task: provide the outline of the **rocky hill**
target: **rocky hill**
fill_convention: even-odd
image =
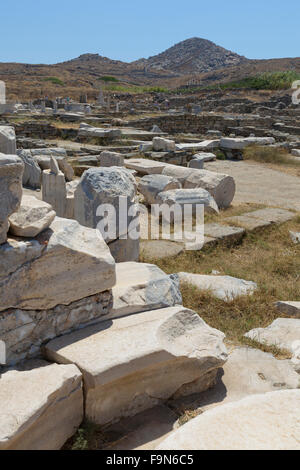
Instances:
[[[214,70],[237,65],[249,62],[246,58],[223,48],[206,39],[196,38],[192,38],[181,42],[161,53],[148,59],[141,59],[135,62],[135,64],[159,70],[168,70],[176,73],[183,74],[209,72]]]

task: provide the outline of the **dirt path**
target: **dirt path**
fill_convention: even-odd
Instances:
[[[214,162],[209,162],[205,164],[205,169],[227,174],[235,178],[237,189],[233,204],[252,203],[264,204],[268,206],[280,207],[300,211],[300,177],[287,174],[280,171],[269,168],[261,164],[239,161],[218,161]]]

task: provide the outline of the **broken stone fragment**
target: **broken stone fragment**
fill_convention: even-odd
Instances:
[[[35,237],[49,227],[53,221],[56,215],[55,211],[52,208],[52,206],[31,196],[27,196],[23,195],[20,208],[13,214],[9,217],[10,229],[10,234],[21,237]]]
[[[257,287],[256,283],[235,278],[230,276],[208,275],[195,274],[184,272],[178,274],[180,282],[190,284],[203,291],[210,291],[213,296],[226,301],[231,301],[240,296],[253,294]]]

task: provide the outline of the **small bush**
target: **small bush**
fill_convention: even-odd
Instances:
[[[101,80],[105,82],[119,82],[119,81],[116,77],[110,76],[102,76],[104,77],[100,77],[99,80]]]
[[[47,77],[43,79],[43,81],[48,82],[50,82],[56,85],[64,86],[64,82],[57,77]]]

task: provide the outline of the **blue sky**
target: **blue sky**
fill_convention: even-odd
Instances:
[[[154,55],[183,40],[192,37],[203,37],[249,58],[300,57],[300,0],[252,0],[248,2],[237,0],[204,0],[71,0],[15,0],[11,2],[1,0],[0,13],[1,22],[0,33],[0,62],[55,63],[74,58],[85,52],[95,53],[115,59],[130,61],[143,57]]]

